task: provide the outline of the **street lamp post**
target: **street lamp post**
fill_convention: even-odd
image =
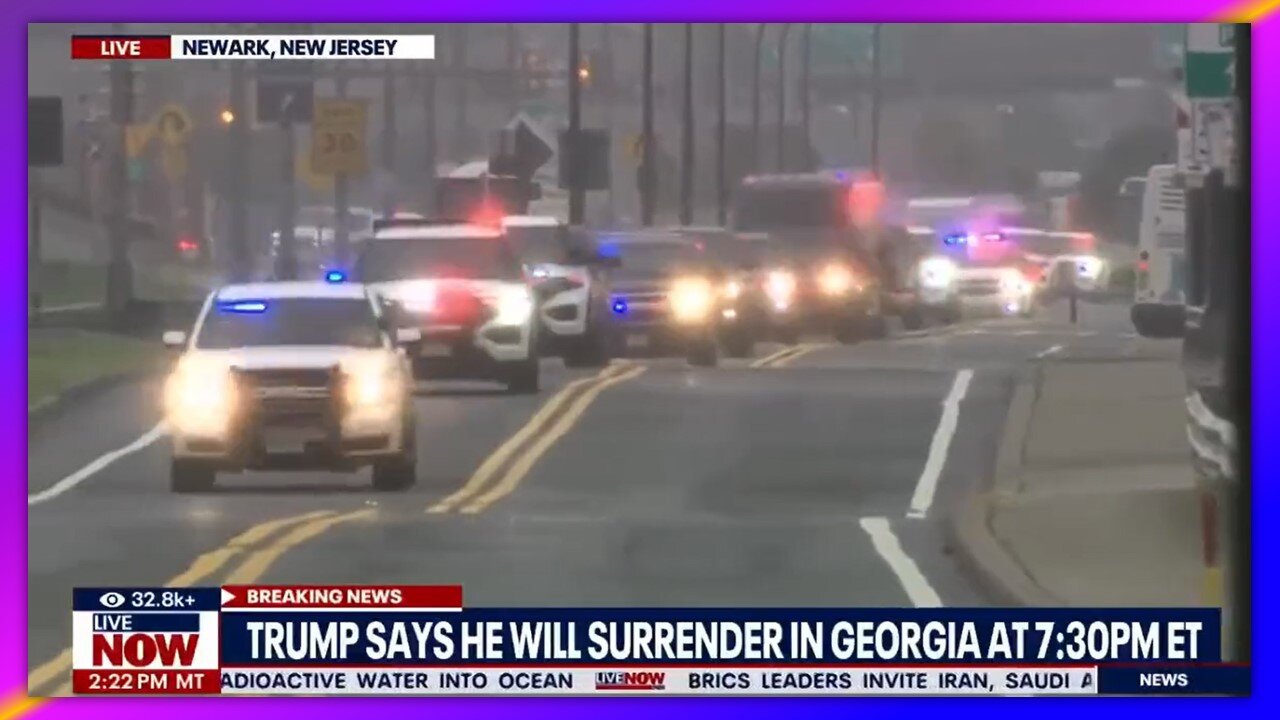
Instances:
[[[751,141],[751,168],[753,172],[758,171],[760,162],[760,151],[761,93],[761,65],[763,42],[767,24],[761,23],[757,25],[754,43],[753,58]]]
[[[682,225],[691,225],[693,220],[694,168],[694,118],[693,95],[693,23],[686,23],[684,29],[683,102],[680,221]]]
[[[567,141],[568,161],[565,165],[569,171],[569,221],[571,225],[582,225],[585,213],[585,195],[580,178],[579,158],[581,123],[581,78],[579,72],[581,62],[580,39],[580,24],[574,23],[569,25],[568,69],[568,99],[569,107]]]
[[[778,44],[778,73],[779,79],[777,129],[776,146],[777,150],[776,161],[776,170],[781,173],[786,167],[786,160],[785,131],[787,94],[786,79],[786,56],[787,42],[791,24],[784,24],[781,29]]]
[[[727,122],[726,73],[726,25],[720,22],[717,26],[717,109],[716,154],[717,216],[717,222],[721,227],[726,224],[727,214],[726,140]]]
[[[656,160],[654,131],[653,34],[653,23],[645,23],[643,30],[643,62],[641,165],[639,175],[642,225],[646,227],[653,225],[655,209],[655,184],[656,176],[654,164]]]
[[[881,38],[882,24],[878,23],[873,26],[871,82],[872,97],[870,137],[870,163],[872,172],[875,178],[880,178],[880,151],[879,142],[882,98],[881,75]]]
[[[801,106],[802,148],[804,154],[805,170],[811,169],[808,162],[812,156],[811,131],[811,47],[812,23],[805,23],[802,39],[802,67],[800,97]]]

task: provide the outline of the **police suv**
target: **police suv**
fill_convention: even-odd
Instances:
[[[164,386],[164,413],[172,435],[171,488],[178,493],[212,488],[218,471],[269,470],[351,470],[371,464],[375,489],[398,490],[411,486],[417,476],[411,372],[401,346],[417,339],[416,330],[393,330],[375,297],[363,285],[311,281],[230,285],[214,291],[207,298],[190,335],[182,331],[165,332],[164,344],[182,352]]]
[[[489,380],[504,383],[512,393],[533,393],[539,389],[539,360],[536,352],[537,328],[533,294],[516,253],[499,227],[448,220],[420,219],[387,219],[375,221],[373,236],[362,244],[354,275],[391,303],[398,326],[418,329],[422,337],[408,348],[417,379]]]
[[[563,356],[566,365],[573,367],[602,366],[608,359],[608,296],[605,279],[599,269],[607,262],[581,242],[575,242],[569,227],[558,219],[550,216],[514,215],[502,219],[503,230],[523,263],[530,278],[538,305],[538,313],[541,329],[539,350],[546,354]]]

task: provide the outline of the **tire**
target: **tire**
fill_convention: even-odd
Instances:
[[[754,341],[750,335],[745,331],[738,330],[733,332],[728,333],[724,340],[725,351],[728,356],[735,358],[748,358],[753,356],[754,352]]]
[[[953,302],[946,307],[942,314],[942,321],[946,324],[955,324],[959,322],[963,319],[963,310],[959,302]]]
[[[793,345],[798,342],[800,335],[797,329],[793,327],[788,327],[784,326],[777,329],[775,333],[775,337],[778,342],[785,345]]]
[[[610,354],[608,339],[602,328],[589,326],[587,332],[572,344],[565,353],[563,359],[565,366],[571,368],[595,368],[602,367],[608,363]]]
[[[512,394],[533,394],[538,392],[540,387],[539,376],[540,365],[537,357],[532,357],[527,360],[513,363],[508,371],[506,382],[508,392]]]
[[[416,484],[416,453],[409,449],[400,457],[393,459],[378,461],[373,465],[372,478],[372,485],[375,490],[382,492],[404,491]]]
[[[714,340],[702,340],[696,342],[690,349],[687,356],[687,362],[691,365],[699,367],[715,367],[718,363],[718,349]]]
[[[913,305],[905,310],[901,317],[903,326],[906,330],[911,331],[919,330],[923,328],[925,324],[924,314],[921,308],[917,305]]]
[[[172,492],[179,493],[201,492],[211,490],[216,482],[216,471],[209,465],[198,461],[174,459],[171,463],[170,478]]]
[[[1166,339],[1179,337],[1184,334],[1185,317],[1183,313],[1162,306],[1146,304],[1133,304],[1130,312],[1131,320],[1138,334],[1144,337],[1158,339]]]

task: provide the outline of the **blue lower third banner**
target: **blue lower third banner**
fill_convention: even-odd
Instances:
[[[1251,669],[1244,665],[1173,665],[1160,667],[1150,666],[1098,667],[1098,693],[1103,694],[1121,695],[1142,694],[1163,695],[1176,694],[1199,695],[1248,695],[1251,689]]]
[[[263,608],[221,612],[221,657],[223,666],[434,666],[535,664],[542,665],[823,665],[911,664],[1066,665],[1213,663],[1220,661],[1219,612],[1203,609],[1104,610],[950,609],[885,609],[671,609],[467,609],[455,612],[354,610],[282,611]]]

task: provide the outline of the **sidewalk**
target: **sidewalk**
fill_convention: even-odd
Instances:
[[[1014,394],[991,486],[979,490],[957,516],[955,528],[962,552],[995,593],[1020,604],[1062,606],[1183,606],[1204,604],[1205,567],[1202,559],[1199,497],[1194,486],[1186,430],[1186,397],[1176,344],[1154,342],[1137,357],[1108,359],[1062,359],[1044,363]]]

